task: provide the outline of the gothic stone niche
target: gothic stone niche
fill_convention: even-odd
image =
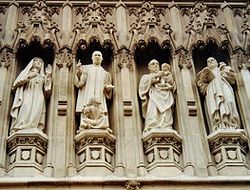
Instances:
[[[76,148],[76,161],[77,171],[80,175],[87,176],[89,175],[94,176],[105,176],[112,173],[114,170],[114,161],[115,145],[115,141],[116,141],[115,137],[106,130],[98,129],[93,130],[89,129],[90,130],[85,130],[81,132],[75,136]]]
[[[8,175],[13,176],[31,177],[36,176],[42,175],[44,169],[46,153],[47,153],[47,147],[48,137],[38,129],[34,129],[32,130],[25,130],[19,131],[11,135],[7,139],[7,169]]]
[[[248,140],[245,131],[241,129],[236,129],[238,130],[230,130],[224,131],[220,130],[215,132],[208,136],[208,140],[211,152],[219,174],[222,175],[232,175],[234,176],[247,175],[247,168],[246,157],[248,149],[248,145],[247,142]]]

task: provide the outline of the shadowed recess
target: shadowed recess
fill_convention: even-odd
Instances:
[[[99,51],[101,52],[103,56],[103,60],[102,65],[104,68],[104,69],[108,70],[108,69],[111,64],[113,57],[113,49],[112,44],[108,42],[104,42],[104,43],[102,46],[99,41],[95,39],[94,39],[87,45],[86,43],[82,42],[77,50],[77,60],[81,59],[80,60],[83,65],[92,64],[92,59],[91,59],[93,51]]]
[[[38,57],[42,58],[45,64],[46,65],[50,64],[53,65],[53,62],[55,55],[54,47],[52,45],[43,47],[40,43],[39,41],[35,40],[30,43],[31,44],[26,44],[25,42],[21,42],[19,45],[19,48],[17,52],[18,68],[18,73],[25,68],[32,58],[37,57]]]
[[[204,43],[199,43],[193,48],[192,55],[195,67],[195,69],[197,73],[205,67],[207,66],[207,60],[209,57],[213,57],[219,62],[225,62],[228,66],[229,62],[229,56],[228,47],[225,45],[218,47],[218,45],[214,42],[209,42],[205,45]]]

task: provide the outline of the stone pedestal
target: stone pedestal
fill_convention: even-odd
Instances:
[[[75,139],[76,147],[76,160],[77,172],[82,175],[87,176],[104,176],[110,174],[114,171],[114,161],[115,143],[116,139],[108,130],[96,129],[87,129],[82,131],[76,135]]]
[[[208,136],[208,140],[211,152],[219,174],[222,175],[230,175],[232,176],[247,175],[246,156],[248,148],[247,142],[247,138],[244,130],[238,129],[236,130],[219,130],[215,132]]]
[[[42,175],[44,169],[46,152],[47,152],[47,144],[48,140],[47,136],[41,131],[37,129],[32,130],[25,130],[19,131],[11,135],[7,139],[7,169],[8,175],[13,176],[19,176],[30,177]]]
[[[175,130],[169,129],[152,129],[152,130],[144,134],[142,138],[144,147],[144,152],[148,163],[147,168],[148,172],[156,176],[166,177],[167,176],[175,176],[179,174],[183,171],[182,167],[180,166],[181,154],[181,144],[182,140],[181,138]]]

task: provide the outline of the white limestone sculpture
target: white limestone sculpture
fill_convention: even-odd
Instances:
[[[142,114],[145,119],[145,124],[144,133],[152,129],[157,128],[162,128],[160,129],[167,128],[172,129],[173,119],[172,107],[174,103],[174,99],[173,92],[174,94],[175,84],[172,75],[170,71],[170,65],[166,64],[167,63],[162,64],[162,70],[160,70],[159,62],[154,59],[149,62],[148,67],[150,73],[143,75],[140,81],[139,88],[139,95],[142,102]]]
[[[48,65],[44,74],[44,63],[41,58],[35,57],[29,63],[26,67],[19,75],[14,82],[12,89],[16,91],[13,104],[10,113],[12,120],[10,131],[11,134],[16,132],[20,130],[29,129],[38,129],[42,131],[45,127],[45,116],[46,112],[45,103],[45,95],[50,94],[52,81],[51,80],[52,70],[51,65]]]
[[[197,74],[197,83],[200,90],[203,95],[205,95],[205,102],[207,113],[213,132],[219,129],[240,129],[240,120],[236,105],[233,88],[230,86],[235,83],[236,77],[235,71],[229,66],[222,62],[219,65],[216,59],[210,56],[207,60],[207,66],[201,71]]]
[[[83,108],[82,114],[81,123],[79,131],[81,131],[81,129],[106,129],[110,132],[112,132],[110,128],[109,130],[109,124],[107,114],[101,107],[101,102],[97,97],[93,97],[89,99],[89,103]]]
[[[86,111],[87,107],[91,106],[90,104],[101,104],[98,106],[103,113],[102,117],[106,117],[105,123],[99,122],[95,128],[109,128],[108,115],[108,111],[106,102],[106,98],[111,100],[112,94],[112,90],[114,87],[111,82],[111,75],[101,67],[101,63],[103,59],[101,51],[95,51],[92,55],[92,59],[93,65],[82,65],[78,62],[75,77],[75,84],[78,89],[79,87],[76,109],[76,113],[80,113],[81,117],[80,130],[87,127],[85,125],[93,126],[90,121],[89,125],[86,119]],[[93,103],[93,98],[99,102],[94,101]],[[100,126],[104,124],[106,126]]]

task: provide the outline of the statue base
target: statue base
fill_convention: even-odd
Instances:
[[[178,175],[184,171],[180,165],[181,149],[182,140],[181,138],[175,130],[171,129],[153,129],[143,134],[142,141],[143,139],[144,152],[146,156],[146,159],[148,163],[147,170],[150,174],[161,177],[174,176]]]
[[[236,129],[232,130],[218,130],[208,136],[208,140],[211,153],[212,153],[215,164],[219,175],[236,176],[243,175],[247,175],[247,171],[246,158],[248,147],[247,142],[247,138],[244,130],[240,129]]]
[[[15,176],[30,177],[42,175],[43,173],[47,148],[48,137],[41,131],[37,129],[27,129],[25,130],[21,130],[14,133],[10,135],[7,139],[7,174],[11,176]]]
[[[87,129],[85,130],[81,130],[81,132],[75,136],[76,150],[76,161],[77,171],[80,175],[89,176],[104,176],[110,174],[114,171],[114,161],[115,143],[116,139],[108,130],[96,129]]]

